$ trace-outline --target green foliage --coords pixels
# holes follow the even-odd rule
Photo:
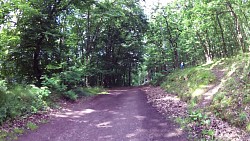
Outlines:
[[[101,87],[79,87],[73,90],[77,96],[81,97],[85,96],[85,97],[98,95],[99,94],[107,94],[107,92]]]
[[[206,139],[208,135],[212,141],[214,138],[214,134],[215,132],[209,128],[209,127],[211,123],[210,119],[208,117],[208,115],[207,115],[200,110],[194,110],[192,107],[189,111],[189,118],[188,116],[186,120],[188,125],[188,123],[189,123],[193,124],[191,125],[197,127],[201,129],[201,131],[198,130],[198,135],[200,135],[199,139],[200,138],[201,139],[206,137]]]
[[[215,67],[219,68],[223,68],[225,71],[225,77],[223,78],[223,82],[221,87],[214,97],[212,103],[209,109],[213,112],[219,117],[233,125],[245,129],[247,129],[248,124],[248,120],[250,116],[247,109],[250,105],[249,100],[249,93],[250,88],[248,84],[250,82],[249,79],[249,71],[250,67],[249,60],[249,55],[247,54],[243,54],[235,57],[223,60],[223,63],[219,64]]]
[[[150,81],[150,85],[151,84],[154,86],[159,86],[164,80],[165,79],[165,75],[161,73],[155,73],[155,74],[152,79],[152,81]]]
[[[19,135],[23,134],[24,133],[24,129],[20,128],[14,128],[14,129],[7,132],[7,131],[0,130],[0,141],[8,141],[17,140]]]
[[[14,86],[11,88],[7,88],[7,86],[6,85],[2,85],[1,95],[4,99],[3,101],[1,98],[0,105],[1,105],[0,110],[0,124],[4,122],[5,120],[9,119],[13,119],[22,115],[27,114],[36,113],[37,111],[46,109],[47,105],[45,101],[51,92],[45,87],[43,87],[39,88],[33,85],[24,86],[18,85]]]
[[[165,81],[161,86],[169,92],[177,94],[184,100],[195,103],[199,102],[200,96],[206,89],[207,85],[213,82],[215,78],[208,65],[203,67],[187,68],[189,66],[193,66],[217,59],[234,56],[241,52],[247,52],[249,45],[249,1],[238,1],[234,0],[226,1],[217,0],[211,1],[191,1],[177,0],[164,6],[155,7],[152,16],[146,17],[139,2],[131,0],[99,1],[87,0],[83,1],[75,0],[71,1],[39,0],[26,1],[16,0],[5,0],[0,2],[0,123],[8,119],[28,113],[34,113],[47,106],[46,102],[56,96],[62,96],[69,99],[75,100],[79,97],[99,93],[97,88],[84,88],[91,86],[102,86],[106,87],[117,86],[128,86],[132,84],[144,84],[146,79],[150,79],[153,85],[158,85]],[[249,59],[243,59],[239,57],[237,60],[225,59],[224,65],[217,65],[216,68],[225,68],[229,72],[233,72],[229,79],[225,79],[224,88],[220,89],[215,98],[211,107],[219,116],[233,124],[245,127],[250,114],[245,110],[249,105],[250,98],[249,93]],[[183,61],[186,67],[179,71],[179,65]],[[228,119],[232,117],[236,117],[237,123]]]
[[[246,127],[246,131],[249,132],[250,132],[250,123],[248,122]]]
[[[89,96],[98,94],[103,92],[103,89],[100,87],[89,87],[83,88],[85,87],[79,87],[79,86],[82,81],[81,76],[78,75],[80,74],[72,71],[68,71],[60,74],[55,74],[51,76],[53,77],[48,78],[47,76],[43,76],[44,80],[42,84],[47,87],[49,87],[50,90],[68,99],[75,101],[80,96]]]
[[[37,129],[38,127],[35,123],[29,122],[28,121],[27,125],[26,125],[29,130],[33,130],[32,131]]]
[[[215,132],[214,131],[210,129],[210,126],[211,122],[208,115],[203,112],[202,110],[196,109],[192,106],[188,108],[188,116],[184,118],[179,118],[179,117],[175,119],[176,122],[181,125],[181,127],[187,131],[191,131],[189,133],[190,135],[196,132],[196,135],[194,136],[190,136],[193,138],[190,140],[205,140],[209,138],[210,140],[214,140],[214,136]],[[192,129],[196,129],[197,130],[192,130]]]
[[[6,131],[0,130],[0,140],[3,141],[8,135],[8,133]]]
[[[205,67],[199,66],[200,67],[187,68],[183,70],[178,70],[171,73],[166,77],[166,81],[163,82],[161,86],[162,87],[167,91],[174,94],[178,94],[182,100],[186,101],[195,100],[198,102],[200,97],[202,93],[204,93],[206,89],[206,85],[208,85],[212,83],[215,79],[215,77],[213,73],[209,69]]]
[[[24,133],[24,129],[18,128],[14,128],[13,131],[14,133],[19,134],[23,134]]]
[[[46,76],[42,77],[44,78],[43,84],[42,82],[43,86],[46,86],[52,90],[56,92],[63,92],[67,90],[67,86],[65,84],[64,85],[62,80],[60,76],[61,75],[55,74],[53,76],[49,78]]]
[[[74,91],[70,90],[71,91],[64,92],[63,95],[67,98],[74,101],[77,100],[77,96],[78,97],[76,93]]]

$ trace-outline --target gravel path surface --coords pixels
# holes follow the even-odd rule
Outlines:
[[[128,88],[126,89],[116,89],[110,90],[108,95],[100,95],[93,99],[82,104],[82,103],[77,104],[59,113],[55,114],[50,123],[41,125],[36,131],[31,131],[22,136],[17,140],[22,141],[187,141],[187,134],[182,131],[176,124],[162,116],[159,112],[148,103],[147,102],[146,93],[139,88]]]

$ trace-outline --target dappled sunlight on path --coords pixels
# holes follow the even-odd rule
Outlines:
[[[225,71],[226,70],[212,69],[212,70],[216,77],[216,83],[214,84],[209,85],[202,89],[204,90],[199,94],[202,96],[202,101],[201,99],[200,103],[196,106],[200,108],[205,108],[210,105],[210,104],[213,99],[213,97],[219,90],[223,85],[224,81],[223,78],[225,74],[224,75]]]
[[[50,123],[43,125],[35,132],[30,132],[30,133],[20,137],[20,141],[34,140],[41,141],[63,141],[67,140],[76,141],[82,140],[91,141],[116,141],[120,140],[129,141],[145,141],[149,140],[168,141],[183,141],[187,140],[186,135],[180,128],[171,121],[165,118],[152,107],[147,101],[145,93],[138,88],[133,88],[131,89],[114,89],[109,91],[109,94],[105,95],[100,95],[85,104],[79,104],[71,108],[65,109],[61,112],[53,115],[54,119]]]

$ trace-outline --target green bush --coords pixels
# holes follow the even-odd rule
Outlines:
[[[74,101],[76,100],[78,96],[77,95],[73,90],[77,88],[77,86],[80,82],[80,79],[81,77],[77,75],[77,73],[70,71],[65,71],[67,72],[63,72],[60,74],[55,74],[50,77],[50,78],[46,76],[43,77],[44,80],[42,84],[50,89],[54,93],[64,97],[64,98],[69,99]]]
[[[149,83],[154,86],[158,86],[164,81],[165,77],[165,75],[161,73],[156,73],[154,77],[153,75],[153,78],[151,82]]]
[[[64,85],[62,80],[60,76],[61,75],[55,74],[53,76],[49,78],[50,77],[45,76],[43,77],[44,81],[42,82],[43,86],[45,86],[56,92],[65,92],[67,90],[67,86],[65,84]]]
[[[4,122],[5,120],[9,119],[13,119],[17,117],[21,116],[25,114],[35,113],[39,110],[44,110],[47,106],[45,99],[49,96],[50,92],[46,87],[39,88],[33,85],[24,86],[20,85],[13,86],[13,88],[9,89],[5,85],[1,85],[1,93],[0,91],[1,96],[4,100],[1,99],[0,104],[1,104],[0,111],[0,124]]]
[[[79,87],[82,80],[81,81],[81,76],[76,73],[77,72],[71,71],[67,71],[60,74],[55,74],[50,77],[50,78],[46,76],[43,77],[44,80],[42,84],[50,89],[54,93],[64,97],[64,98],[69,99],[74,101],[77,100],[78,97],[87,96],[91,96],[99,93],[104,92],[102,88],[98,87],[89,87],[87,88],[83,87]]]
[[[74,91],[70,90],[71,91],[64,92],[64,96],[69,99],[74,101],[77,100],[78,96],[77,95]]]

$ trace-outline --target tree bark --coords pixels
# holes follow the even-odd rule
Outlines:
[[[243,52],[246,52],[246,48],[244,42],[244,38],[242,34],[240,23],[238,17],[233,8],[231,3],[229,1],[225,3],[227,4],[227,6],[230,11],[232,17],[234,18],[235,30],[237,34],[237,37],[238,43],[241,48]]]
[[[205,57],[204,55],[206,62],[210,62],[212,60],[211,55],[209,51],[209,46],[205,44],[207,43],[203,43],[205,42],[203,41],[200,34],[198,33],[200,32],[196,32],[197,35],[204,49],[204,53]]]
[[[227,57],[228,55],[226,45],[224,35],[224,31],[220,21],[218,13],[216,13],[216,19],[218,23],[220,30],[220,31],[222,42],[224,53]]]

